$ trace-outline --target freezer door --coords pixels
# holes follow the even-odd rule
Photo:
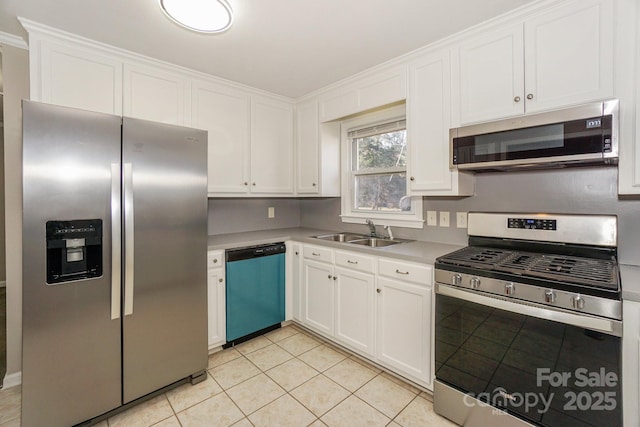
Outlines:
[[[123,118],[123,153],[124,253],[123,382],[123,399],[125,403],[205,369],[207,365],[207,292],[206,284],[207,222],[207,134],[203,131],[133,119]]]
[[[77,424],[121,405],[121,335],[119,287],[120,271],[112,276],[112,249],[119,258],[119,245],[112,248],[112,200],[117,213],[119,206],[121,118],[103,114],[25,101],[23,105],[23,343],[22,376],[22,426],[67,426]],[[47,259],[58,267],[49,269],[49,279]]]

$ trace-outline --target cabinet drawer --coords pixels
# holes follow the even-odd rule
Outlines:
[[[426,285],[432,285],[432,267],[427,265],[412,263],[400,262],[395,260],[385,259],[379,259],[379,273],[380,275],[408,282]]]
[[[363,255],[351,252],[347,252],[335,251],[335,265],[370,273],[374,273],[375,265],[375,258],[370,257]]]
[[[209,251],[207,255],[207,262],[208,268],[220,268],[224,266],[224,251]]]
[[[316,246],[305,245],[303,248],[303,254],[304,258],[319,261],[330,263],[333,263],[333,255],[334,251],[330,249],[322,247]]]

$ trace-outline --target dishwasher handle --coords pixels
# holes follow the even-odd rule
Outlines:
[[[227,250],[226,253],[226,262],[232,262],[274,255],[285,253],[287,249],[283,241],[278,243],[270,244],[253,246]]]

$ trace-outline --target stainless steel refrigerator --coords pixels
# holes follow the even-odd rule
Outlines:
[[[23,321],[22,426],[70,426],[101,415],[186,378],[194,382],[206,378],[207,356],[206,256],[207,246],[207,135],[205,131],[32,102],[23,100]]]

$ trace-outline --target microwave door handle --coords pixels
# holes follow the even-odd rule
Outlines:
[[[120,168],[120,164],[112,163],[111,166],[111,263],[111,320],[120,319],[121,305],[121,228],[122,223],[121,218],[121,196],[120,179],[121,173]]]
[[[134,282],[134,214],[133,191],[132,163],[125,163],[123,167],[124,171],[123,175],[124,181],[124,238],[125,242],[124,250],[125,254],[124,277],[124,317],[133,314]]]

